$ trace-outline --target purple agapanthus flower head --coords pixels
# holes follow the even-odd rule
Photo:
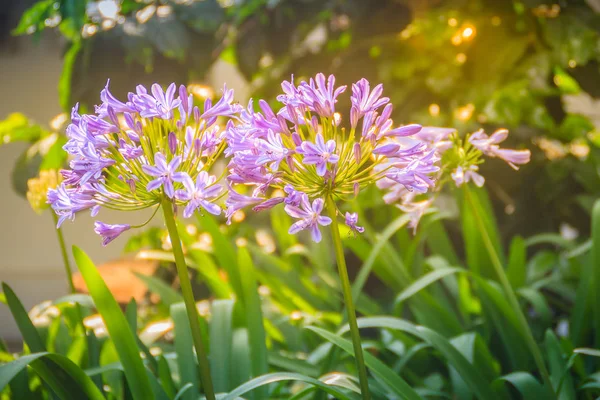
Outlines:
[[[414,149],[425,146],[425,152],[429,152],[429,157],[438,158],[442,160],[443,169],[433,170],[430,164],[417,162],[409,164],[401,173],[388,173],[385,178],[376,184],[388,192],[384,197],[385,203],[398,203],[400,209],[410,215],[411,219],[410,226],[415,228],[428,207],[432,204],[435,197],[442,189],[445,182],[454,182],[456,188],[471,183],[481,188],[485,184],[485,179],[480,173],[479,165],[485,161],[484,156],[502,159],[515,169],[520,165],[527,163],[530,159],[530,150],[521,150],[503,149],[499,147],[500,143],[507,139],[508,133],[507,129],[500,129],[489,136],[481,130],[461,138],[455,130],[450,128],[424,127],[413,138],[399,137],[394,138],[392,142]],[[432,177],[443,184],[436,185],[436,190],[425,195],[432,182]]]
[[[318,74],[313,78],[295,85],[294,80],[282,82],[283,93],[277,97],[281,107],[276,110],[263,101],[258,101],[261,110],[255,109],[253,101],[241,112],[237,123],[230,123],[225,132],[228,148],[225,153],[230,159],[228,180],[231,186],[228,201],[228,216],[249,205],[257,212],[284,203],[286,212],[298,220],[290,229],[291,234],[308,229],[314,241],[321,239],[320,227],[332,221],[321,215],[325,203],[335,205],[335,215],[343,219],[344,214],[337,208],[368,186],[383,180],[391,181],[412,191],[425,192],[435,184],[431,176],[440,169],[434,164],[440,159],[428,145],[414,136],[421,131],[421,126],[416,124],[398,126],[391,118],[393,107],[387,97],[383,97],[383,85],[376,85],[373,90],[365,78],[353,84],[350,99],[352,106],[348,124],[336,110],[337,99],[345,92],[346,86],[335,86],[335,77]],[[364,229],[357,225],[356,214],[348,213],[345,222],[354,232],[361,233]],[[251,186],[251,196],[243,196],[235,191],[236,186]]]
[[[95,215],[102,206],[119,210],[138,210],[158,205],[165,200],[183,208],[184,217],[189,217],[197,210],[204,210],[212,214],[219,214],[222,208],[216,203],[223,188],[209,172],[217,158],[225,148],[221,125],[216,124],[219,117],[230,118],[242,109],[233,102],[233,91],[224,87],[223,95],[214,105],[210,99],[205,102],[202,112],[194,103],[194,98],[183,85],[178,87],[173,83],[164,88],[158,84],[154,84],[148,89],[140,85],[128,95],[126,101],[119,100],[110,92],[109,83],[100,93],[101,104],[95,107],[95,114],[80,114],[78,104],[72,109],[71,124],[65,129],[68,140],[63,149],[71,155],[70,169],[61,171],[64,180],[59,187],[48,192],[48,201],[59,217],[59,226],[67,219],[73,219],[77,212],[88,209]],[[130,226],[122,224],[111,225],[98,222],[95,231],[102,236],[105,245]]]

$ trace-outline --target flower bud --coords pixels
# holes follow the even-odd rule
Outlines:
[[[360,143],[356,142],[353,146],[353,151],[355,158],[356,163],[360,165],[362,153]]]
[[[174,132],[170,132],[168,136],[168,144],[171,154],[176,154],[177,150],[177,140],[176,136]]]

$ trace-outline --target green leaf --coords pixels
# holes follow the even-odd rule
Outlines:
[[[179,374],[179,382],[181,389],[188,384],[192,384],[192,389],[188,390],[181,394],[182,399],[187,400],[196,400],[199,394],[198,390],[199,386],[199,375],[195,357],[193,351],[193,340],[184,302],[171,305],[170,312],[174,325],[175,341],[175,351],[177,355],[177,363]]]
[[[366,366],[370,369],[373,374],[377,375],[386,386],[397,395],[406,400],[417,400],[422,399],[401,377],[379,360],[366,351],[364,355]],[[352,343],[338,335],[332,333],[323,329],[312,326],[306,328],[321,336],[328,341],[341,348],[349,354],[354,355]]]
[[[61,107],[65,112],[69,112],[73,104],[72,94],[71,92],[73,71],[78,55],[82,48],[82,41],[77,41],[72,43],[70,48],[65,54],[63,58],[63,67],[58,84],[58,90],[59,100]]]
[[[514,311],[506,299],[504,293],[495,282],[482,279],[483,278],[474,277],[477,284],[478,292],[487,317],[492,323],[496,333],[500,336],[505,349],[505,354],[514,370],[527,370],[531,361],[530,353],[525,343],[524,333]]]
[[[507,270],[507,276],[513,288],[519,288],[525,284],[527,271],[526,266],[526,244],[522,237],[517,236],[513,238],[510,247],[509,254],[509,258]]]
[[[167,284],[162,280],[154,276],[147,275],[136,272],[134,272],[134,275],[143,282],[148,288],[152,292],[158,295],[163,303],[169,308],[172,304],[178,303],[183,301],[183,298],[180,293]]]
[[[76,263],[96,306],[104,321],[109,334],[113,342],[124,369],[125,375],[134,399],[141,400],[154,399],[154,394],[147,373],[139,353],[134,334],[130,330],[128,322],[95,266],[86,254],[80,248],[73,246],[73,253]]]
[[[3,282],[2,285],[3,292],[6,298],[9,307],[14,319],[25,342],[31,351],[37,353],[42,352],[46,352],[46,347],[40,335],[30,319],[26,310],[12,289],[7,284]]]
[[[577,398],[572,376],[568,373],[565,377],[565,371],[567,370],[568,362],[567,358],[561,347],[560,343],[557,338],[551,330],[547,330],[544,343],[550,374],[550,378],[555,390],[560,387],[560,393],[558,393],[558,400],[573,400]]]
[[[260,299],[254,271],[254,266],[248,250],[244,247],[238,248],[238,265],[242,279],[243,295],[242,300],[244,304],[250,349],[252,373],[253,378],[268,373],[268,368],[266,338]],[[255,399],[261,399],[266,397],[266,388],[262,387],[253,393]]]
[[[277,382],[288,381],[295,381],[304,382],[315,386],[330,394],[339,400],[351,400],[345,393],[337,389],[332,385],[327,384],[316,379],[296,373],[291,373],[282,372],[278,373],[272,373],[250,380],[224,396],[219,398],[219,400],[237,400],[240,396],[258,388]]]
[[[479,399],[486,400],[498,399],[498,397],[491,389],[490,385],[481,374],[481,372],[468,362],[448,340],[436,332],[428,328],[422,326],[418,326],[406,321],[397,318],[387,317],[371,317],[369,318],[359,318],[357,321],[360,328],[384,328],[406,332],[423,340],[439,351],[444,357],[456,370]],[[350,329],[346,325],[343,331]]]
[[[86,381],[77,382],[77,375],[74,379],[72,375],[78,373],[71,369],[69,365],[64,366],[60,359],[56,360],[53,358],[44,358],[39,360],[36,359],[32,361],[32,367],[56,394],[63,398],[74,399],[84,395],[80,390],[86,391]],[[38,353],[46,353],[46,347],[40,335],[30,319],[27,312],[18,298],[12,290],[7,284],[2,283],[2,287],[9,307],[21,334],[25,342],[31,351]]]
[[[104,400],[104,398],[92,380],[85,374],[83,370],[66,357],[58,354],[43,352],[33,353],[20,358],[7,364],[0,365],[0,392],[16,376],[28,366],[31,366],[50,387],[63,399],[71,399],[75,400],[84,398],[94,400]]]
[[[231,379],[230,379],[232,387],[236,387],[246,382],[252,378],[251,365],[251,359],[248,336],[248,330],[245,328],[238,328],[233,331],[232,340],[231,359],[236,361],[231,363],[230,364],[230,373]]]
[[[185,399],[185,395],[194,391],[191,390],[195,387],[190,383],[186,383],[184,386],[183,385],[179,391],[178,391],[173,400],[181,400]],[[194,399],[196,398],[198,397],[194,397]]]
[[[523,399],[529,399],[550,400],[555,397],[539,382],[531,374],[524,372],[514,372],[498,378],[498,382],[504,381],[509,383],[515,387],[519,392]]]
[[[220,266],[226,271],[230,280],[235,293],[238,297],[242,297],[242,286],[238,268],[237,267],[236,252],[233,246],[229,240],[220,230],[218,225],[213,217],[208,215],[202,216],[198,215],[198,220],[202,228],[206,230],[211,235],[213,242],[214,254],[218,261]]]
[[[76,303],[88,308],[94,308],[95,305],[91,296],[83,294],[71,294],[59,298],[59,299],[53,301],[53,305],[59,306],[63,304],[72,303]]]
[[[39,140],[44,133],[40,126],[35,124],[32,124],[26,116],[20,113],[12,113],[4,120],[0,121],[0,147],[4,144],[20,141],[33,142]]]
[[[430,285],[447,276],[460,272],[469,272],[461,268],[450,267],[448,268],[437,269],[428,273],[417,280],[410,285],[405,289],[396,297],[395,301],[395,305],[399,304]]]
[[[586,348],[578,348],[573,350],[573,352],[577,354],[581,354],[596,357],[600,357],[600,350],[596,349]]]
[[[212,302],[210,328],[210,366],[214,388],[215,392],[225,392],[231,388],[229,381],[230,379],[230,363],[233,361],[231,357],[232,335],[232,324],[234,304],[234,300],[216,300]]]
[[[600,267],[600,200],[594,204],[592,215],[592,237],[593,243],[591,261],[593,274],[592,293],[591,300],[593,305],[594,335],[594,343],[596,347],[600,347]]]
[[[402,215],[388,225],[377,239],[368,257],[364,262],[357,275],[352,286],[352,295],[356,302],[357,301],[368,278],[375,262],[377,258],[389,239],[399,230],[403,228],[409,221],[409,215]]]
[[[503,253],[501,246],[497,227],[487,193],[484,189],[465,187],[461,192],[463,196],[461,200],[461,208],[462,226],[465,248],[467,264],[470,270],[475,273],[486,278],[496,278],[492,265],[492,261],[482,238],[476,218],[481,218],[483,224],[498,255],[504,264]]]
[[[30,33],[29,29],[32,27],[36,30],[44,28],[44,22],[51,14],[54,10],[53,7],[55,3],[55,0],[43,0],[37,2],[31,7],[24,12],[16,28],[12,32],[13,35],[21,35]]]

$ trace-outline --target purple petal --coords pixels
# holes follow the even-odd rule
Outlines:
[[[153,191],[161,187],[163,180],[162,178],[158,178],[151,181],[147,184],[146,189],[148,191]]]

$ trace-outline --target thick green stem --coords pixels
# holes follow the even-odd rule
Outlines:
[[[332,221],[331,226],[331,232],[336,256],[336,260],[341,281],[344,300],[346,308],[352,341],[355,355],[355,359],[361,388],[362,398],[366,400],[371,399],[368,385],[367,374],[358,326],[357,322],[355,309],[352,298],[352,290],[347,270],[344,253],[337,220],[337,212],[333,199],[329,196],[326,201],[327,210]]]
[[[466,199],[469,203],[474,214],[478,229],[482,237],[485,246],[490,256],[493,266],[510,304],[516,314],[527,343],[545,384],[551,391],[554,391],[550,378],[550,376],[539,347],[534,338],[526,318],[522,311],[517,297],[509,281],[507,276],[482,219],[479,214],[478,209],[467,186],[465,186]]]
[[[215,396],[210,371],[210,367],[203,341],[201,331],[198,312],[194,298],[180,239],[177,229],[172,203],[165,197],[161,206],[163,210],[165,221],[171,241],[178,275],[183,296],[190,325],[195,349],[198,362],[201,382],[207,400],[215,400]]]
[[[73,280],[73,276],[67,251],[65,243],[63,234],[61,228],[56,228],[57,235],[62,255],[64,265],[67,276],[70,291],[73,295],[76,292]],[[51,213],[53,217],[54,222],[54,226],[56,226],[58,222],[58,218],[56,214],[52,211]]]

